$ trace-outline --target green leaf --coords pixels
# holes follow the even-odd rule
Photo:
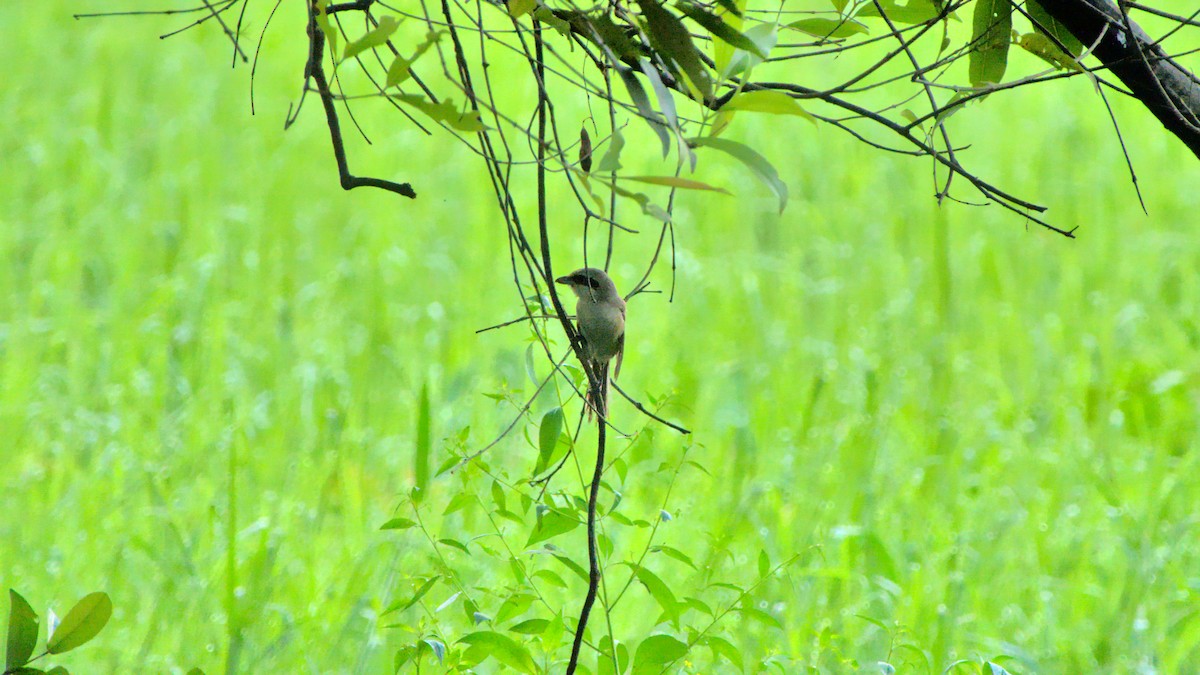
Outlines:
[[[666,157],[670,149],[670,137],[661,117],[653,107],[641,83],[631,69],[619,67],[618,72],[627,90],[641,117],[659,137],[662,145],[662,156]]]
[[[893,0],[881,0],[880,5],[884,10],[888,18],[894,22],[910,24],[924,23],[936,19],[939,15],[939,10],[931,0],[911,0],[904,6],[900,6]],[[855,15],[859,17],[880,17],[880,13],[873,2],[865,2],[863,8]]]
[[[405,518],[392,518],[380,527],[381,530],[402,530],[411,528],[417,525],[415,521]]]
[[[407,80],[411,74],[411,68],[415,61],[431,47],[438,42],[444,31],[438,31],[427,34],[426,38],[417,48],[412,56],[408,58],[396,55],[387,72],[385,88],[395,86]]]
[[[656,545],[650,548],[650,552],[660,552],[674,559],[683,563],[695,570],[698,569],[689,556],[674,548],[666,545]]]
[[[700,642],[701,645],[707,647],[712,651],[714,663],[718,656],[725,658],[744,672],[744,659],[739,649],[729,641],[721,637],[713,635],[703,638]]]
[[[556,407],[544,414],[539,427],[539,454],[533,475],[538,475],[548,468],[558,442],[563,425],[564,415],[561,407]]]
[[[523,673],[532,674],[537,672],[537,665],[526,648],[509,637],[500,633],[492,631],[479,631],[462,637],[458,642],[468,646],[467,658],[477,663],[489,657],[493,657],[502,664]]]
[[[675,63],[705,100],[711,97],[712,82],[688,30],[676,16],[664,8],[655,0],[636,0],[647,23],[651,46],[663,56]]]
[[[660,606],[665,614],[673,620],[677,619],[680,613],[679,603],[668,585],[652,572],[644,567],[634,567],[635,576],[646,588],[651,595]]]
[[[470,556],[470,552],[466,544],[454,539],[448,538],[442,538],[438,540],[439,543],[460,550]]]
[[[69,675],[69,671],[65,667],[60,665],[56,665],[45,671],[45,675]]]
[[[37,614],[23,597],[14,590],[10,588],[10,613],[8,627],[6,659],[6,670],[12,670],[25,664],[29,659],[36,645],[39,629],[39,619]]]
[[[559,588],[566,588],[567,586],[565,581],[557,574],[550,570],[543,569],[534,572],[531,576],[534,578],[541,579],[550,584]]]
[[[506,499],[503,488],[497,480],[493,480],[491,487],[491,493],[494,503],[500,511],[506,510]]]
[[[651,184],[667,186],[684,189],[713,191],[725,194],[731,194],[727,190],[698,181],[680,177],[666,176],[622,176],[621,180],[629,180]]]
[[[642,673],[659,672],[664,665],[674,662],[687,654],[688,648],[687,644],[670,635],[662,634],[656,634],[648,637],[639,644],[635,653],[633,667],[633,672],[637,675]]]
[[[439,103],[435,104],[421,96],[410,94],[389,94],[391,98],[401,102],[418,110],[435,121],[441,122],[456,130],[467,132],[478,132],[486,129],[477,111],[471,110],[460,112],[450,99],[444,99]]]
[[[1006,69],[1012,22],[1012,0],[977,0],[973,20],[972,49],[969,55],[969,80],[972,86],[978,87],[990,83],[1001,83]]]
[[[427,594],[441,577],[438,574],[424,581],[411,598],[404,600],[398,600],[390,605],[384,610],[383,614],[388,614],[394,611],[403,611],[411,607]]]
[[[620,159],[620,154],[625,144],[625,140],[619,130],[614,130],[607,149],[605,153],[600,160],[596,167],[596,172],[612,172],[617,171],[621,168]]]
[[[329,0],[316,0],[315,19],[326,39],[329,54],[333,55],[335,61],[339,39],[339,35],[336,29],[329,20],[326,8]]]
[[[346,45],[343,55],[343,60],[348,59],[364,51],[380,46],[386,42],[399,26],[399,21],[393,16],[385,15],[379,19],[378,24],[362,37]]]
[[[725,153],[738,160],[750,169],[759,180],[765,184],[775,195],[778,200],[780,213],[786,207],[788,196],[788,190],[786,185],[779,177],[777,172],[767,159],[751,148],[743,144],[723,138],[693,138],[688,141],[694,147],[710,147]]]
[[[1058,69],[1068,69],[1082,72],[1082,66],[1073,58],[1061,49],[1046,35],[1040,32],[1021,34],[1016,42],[1022,49],[1040,58]]]
[[[422,385],[419,399],[416,438],[414,449],[414,471],[417,490],[416,494],[418,502],[422,499],[428,487],[429,475],[429,459],[431,452],[431,416],[428,383]]]
[[[543,633],[549,625],[549,620],[543,619],[536,618],[523,621],[512,626],[507,630],[520,634],[535,635]]]
[[[776,44],[778,37],[778,29],[776,24],[763,22],[756,24],[744,30],[743,35],[755,43],[758,48],[757,53],[737,48],[721,70],[722,78],[748,71],[761,63],[765,60],[756,53],[769,54]]]
[[[844,38],[859,34],[869,34],[869,29],[864,24],[849,18],[838,19],[820,18],[810,18],[796,21],[786,25],[786,28],[793,29],[821,39],[838,38]]]
[[[766,58],[766,55],[756,43],[748,37],[729,25],[720,17],[709,12],[702,7],[694,4],[686,3],[679,6],[680,10],[688,17],[707,30],[715,37],[729,45],[752,53],[761,58]]]
[[[52,654],[61,654],[81,646],[94,638],[107,623],[112,613],[112,604],[108,595],[102,592],[94,592],[81,599],[67,614],[47,642],[47,651]]]
[[[518,18],[531,11],[535,8],[537,4],[536,0],[507,0],[507,8],[510,15],[514,18]]]
[[[759,575],[762,579],[769,575],[771,567],[769,558],[765,550],[760,550],[757,563]]]
[[[780,115],[792,115],[804,118],[815,124],[817,120],[802,107],[798,101],[784,92],[771,90],[753,90],[740,92],[723,105],[721,110],[730,110],[752,112],[757,112]]]
[[[1037,0],[1026,0],[1025,9],[1034,22],[1034,28],[1038,33],[1057,39],[1059,43],[1066,47],[1070,55],[1074,57],[1079,56],[1083,50],[1083,45],[1069,30],[1046,11]],[[1055,45],[1055,49],[1061,50]]]
[[[522,614],[529,609],[532,604],[536,599],[536,596],[528,593],[515,593],[505,600],[496,614],[495,623],[503,623]]]
[[[580,521],[566,515],[555,509],[549,509],[539,517],[536,525],[524,546],[528,547],[573,530],[580,525]]]
[[[476,504],[476,500],[469,494],[460,492],[452,497],[442,515],[449,515],[465,508]]]
[[[745,616],[756,620],[765,625],[771,626],[784,631],[784,627],[780,621],[771,614],[755,608],[745,606],[735,607],[735,611],[741,612]]]

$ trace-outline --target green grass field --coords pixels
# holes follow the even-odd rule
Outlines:
[[[1000,186],[1048,205],[1055,225],[1080,228],[1075,242],[1026,225],[1001,209],[934,203],[928,162],[879,155],[834,129],[793,121],[743,127],[739,136],[763,147],[792,189],[786,212],[737,166],[712,163],[702,177],[738,193],[680,197],[677,299],[645,294],[629,304],[630,349],[620,384],[642,398],[674,395],[665,413],[695,430],[692,443],[663,429],[638,441],[621,508],[629,518],[655,521],[664,505],[674,518],[658,525],[654,540],[688,554],[700,571],[657,553],[646,561],[677,592],[717,606],[725,596],[708,581],[754,584],[761,550],[773,565],[798,553],[800,558],[750,595],[781,627],[734,612],[718,628],[752,664],[773,653],[788,658],[785,672],[877,672],[881,660],[908,672],[940,672],[957,659],[999,658],[1013,673],[1187,673],[1200,655],[1199,408],[1200,251],[1198,162],[1135,103],[1113,100],[1151,213],[1142,215],[1104,109],[1084,80],[999,96],[953,118],[954,132],[973,143],[967,161]],[[286,7],[259,63],[255,116],[250,116],[248,69],[228,70],[229,47],[215,30],[156,40],[179,22],[127,19],[75,22],[70,13],[115,7],[112,3],[15,3],[0,22],[4,74],[0,185],[0,582],[59,615],[90,590],[109,592],[116,612],[97,640],[60,661],[78,673],[238,672],[267,673],[389,672],[395,650],[417,639],[418,608],[380,616],[439,562],[418,531],[380,532],[412,486],[420,390],[428,386],[435,467],[452,438],[469,425],[467,450],[487,444],[514,414],[483,394],[532,388],[524,366],[528,332],[516,327],[477,335],[475,330],[519,315],[502,224],[480,165],[458,143],[395,129],[395,115],[362,113],[375,145],[351,144],[356,171],[416,182],[418,201],[365,190],[341,191],[315,100],[290,132],[280,128],[303,66],[303,45],[284,39],[304,18]],[[471,473],[435,479],[422,511],[431,534],[471,541],[470,554],[438,547],[489,617],[503,603],[510,563],[483,550],[521,549],[529,530],[476,509],[440,516],[456,492],[489,499],[490,478]],[[613,635],[632,648],[656,626],[657,602],[637,583],[614,616]],[[489,464],[518,484],[538,454],[520,431],[490,451]],[[654,234],[619,240],[613,277],[624,288],[641,276]],[[614,531],[609,579],[623,584],[647,530]],[[555,215],[559,269],[579,264],[578,217],[566,207]],[[700,648],[678,667],[697,674],[735,671]],[[549,590],[572,622],[583,586],[569,575],[569,588]],[[646,420],[618,402],[614,423],[635,432]],[[553,542],[584,560],[582,527]],[[683,448],[712,475],[687,467],[666,494]],[[454,592],[443,583],[425,598],[427,616]],[[583,494],[573,464],[553,488]],[[555,569],[549,556],[521,556],[532,567]]]

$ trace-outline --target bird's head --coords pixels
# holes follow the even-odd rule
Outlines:
[[[568,275],[557,278],[556,282],[567,286],[573,290],[577,297],[589,299],[598,302],[620,297],[611,278],[603,270],[588,267],[579,269]]]

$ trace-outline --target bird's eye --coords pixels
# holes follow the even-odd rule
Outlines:
[[[594,290],[599,290],[600,286],[599,282],[595,278],[587,277],[587,283],[590,288]]]

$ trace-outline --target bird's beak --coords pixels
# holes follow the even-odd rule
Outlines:
[[[569,285],[571,284],[571,279],[567,276],[557,277],[556,282],[560,284]]]

